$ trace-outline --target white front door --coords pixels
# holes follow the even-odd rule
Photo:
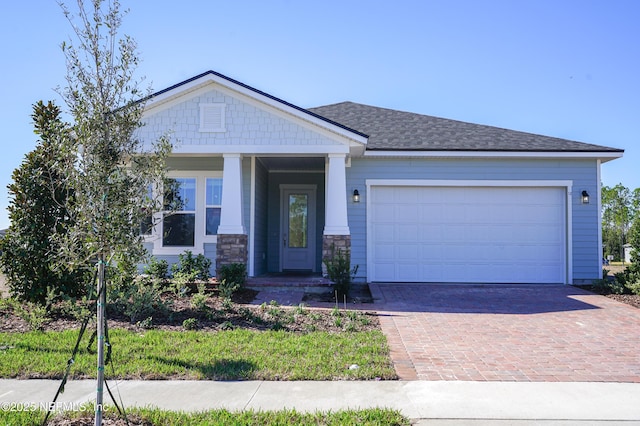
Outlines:
[[[281,247],[281,270],[298,270],[313,271],[315,266],[315,227],[316,185],[281,185],[281,231],[280,235]]]

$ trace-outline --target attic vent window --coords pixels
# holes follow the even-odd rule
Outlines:
[[[223,103],[211,103],[207,104],[200,104],[200,125],[199,132],[226,132],[225,123],[225,115],[226,105]]]

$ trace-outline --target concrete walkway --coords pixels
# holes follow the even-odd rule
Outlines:
[[[109,382],[117,399],[119,393],[127,406],[154,406],[167,410],[196,411],[223,408],[234,411],[245,410],[276,410],[287,408],[305,412],[325,411],[352,408],[385,407],[399,410],[418,424],[552,424],[556,425],[577,424],[640,424],[640,383],[551,383],[438,381],[370,381],[288,382],[254,381],[223,382],[211,381],[131,381]],[[60,381],[46,380],[0,380],[0,409],[6,409],[8,402],[27,404],[49,403],[55,394]],[[91,380],[68,381],[65,392],[59,398],[60,403],[77,404],[95,400],[95,381]]]

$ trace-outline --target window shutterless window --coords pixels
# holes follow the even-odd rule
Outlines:
[[[162,245],[166,247],[172,247],[176,246],[191,247],[195,246],[195,233],[196,199],[197,195],[196,184],[196,178],[169,178],[165,180],[164,189],[164,200],[165,210],[171,210],[172,213],[165,214],[163,220],[162,241]]]
[[[217,235],[217,230],[220,224],[220,220],[222,193],[222,178],[206,178],[206,197],[205,201],[206,217],[206,223],[205,227],[206,231],[206,235]]]
[[[145,236],[151,236],[153,231],[153,213],[145,207],[143,207],[143,218],[140,224],[140,235]],[[146,198],[144,201],[146,205],[149,205],[153,199],[153,187],[151,184],[147,186],[147,191]]]

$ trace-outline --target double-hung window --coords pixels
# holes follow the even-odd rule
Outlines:
[[[162,188],[164,208],[164,213],[159,213],[159,224],[153,228],[154,236],[148,235],[147,228],[143,226],[143,233],[147,231],[148,241],[153,241],[153,254],[175,255],[190,249],[196,255],[204,252],[206,244],[214,244],[217,240],[217,232],[220,222],[222,203],[222,171],[191,171],[181,175],[173,171],[163,182]]]
[[[163,219],[162,234],[162,245],[165,247],[193,247],[195,244],[195,238],[197,187],[197,178],[166,178],[164,190],[164,198],[165,210],[172,212],[165,215]]]
[[[220,219],[222,199],[222,178],[206,178],[206,195],[205,206],[206,222],[205,231],[206,235],[217,235],[217,230],[220,224]]]

